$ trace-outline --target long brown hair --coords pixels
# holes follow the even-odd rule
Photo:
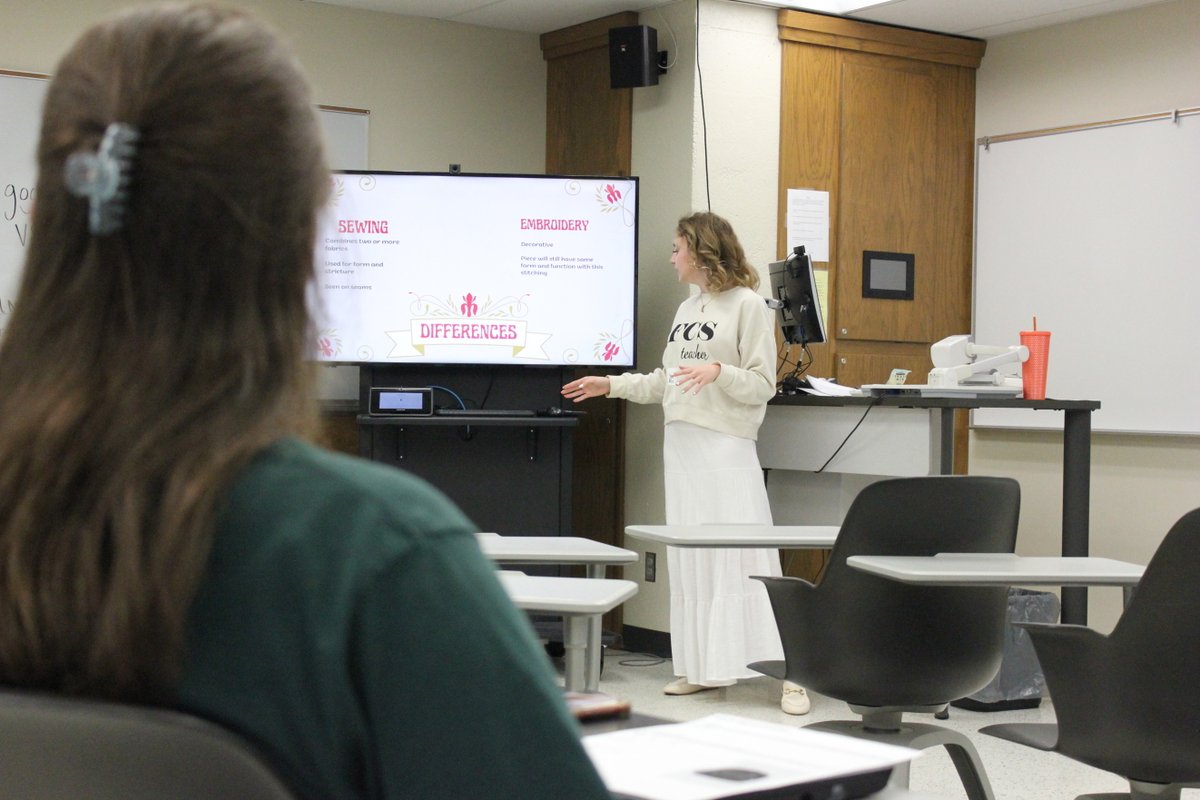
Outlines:
[[[758,273],[747,260],[743,249],[730,223],[722,217],[710,212],[697,212],[679,220],[675,233],[686,241],[690,252],[695,258],[697,267],[705,272],[707,277],[705,289],[715,294],[739,286],[757,290],[760,281]]]
[[[329,179],[307,84],[292,54],[269,29],[244,12],[208,6],[169,6],[134,9],[85,32],[59,64],[46,96],[39,147],[37,197],[21,289],[0,349],[0,682],[127,699],[159,700],[171,692],[181,664],[186,616],[207,560],[221,497],[234,474],[262,448],[286,435],[308,431],[315,419],[306,350],[311,334],[305,295],[312,277],[315,215],[328,193]],[[73,152],[93,152],[112,122],[127,123],[139,132],[124,225],[110,236],[89,233],[88,200],[70,195],[64,185],[64,162]]]

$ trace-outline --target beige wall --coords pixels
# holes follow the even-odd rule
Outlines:
[[[1178,0],[1127,12],[991,39],[977,77],[976,135],[993,135],[1200,106],[1200,0]],[[1146,563],[1171,524],[1185,512],[1200,505],[1200,438],[1099,434],[1093,437],[1091,501],[1091,554]],[[971,434],[970,472],[977,474],[1011,475],[1022,483],[1023,503],[1017,550],[1026,554],[1055,554],[1059,551],[1061,520],[1061,435],[1051,433],[978,430]],[[1093,588],[1089,593],[1089,624],[1102,630],[1110,630],[1120,613],[1120,592]],[[1113,380],[1135,380],[1137,364],[1114,365]],[[1147,383],[1147,391],[1170,391],[1170,376],[1157,376]],[[1137,269],[1137,242],[1115,243],[1131,252],[1131,269]],[[1130,276],[1135,280],[1153,280],[1152,266],[1146,273]],[[1053,396],[1053,364],[1051,360],[1049,388]]]
[[[664,339],[679,303],[687,296],[687,289],[679,285],[668,259],[675,225],[680,216],[706,208],[704,145],[704,122],[708,131],[708,187],[713,211],[730,219],[752,262],[766,279],[766,264],[776,258],[780,56],[775,10],[716,0],[704,0],[700,5],[700,60],[705,112],[701,118],[700,85],[696,75],[695,4],[687,0],[640,15],[640,23],[657,28],[659,48],[668,50],[674,63],[658,86],[634,89],[633,173],[641,177],[639,257],[638,369],[647,372],[660,366]],[[628,414],[625,512],[627,524],[664,522],[661,407],[630,405]],[[626,577],[641,582],[639,594],[625,604],[624,624],[665,632],[670,627],[665,551],[652,548],[658,555],[658,580],[652,584],[642,583],[643,565],[626,570]],[[647,544],[630,538],[625,545],[645,554]]]
[[[318,104],[370,109],[370,166],[376,169],[445,171],[450,163],[460,163],[464,171],[541,173],[544,169],[545,115],[545,67],[536,35],[289,0],[242,0],[233,4],[253,9],[280,29],[292,42],[313,83]],[[69,44],[87,25],[118,9],[137,4],[128,0],[38,0],[34,2],[7,3],[0,32],[0,68],[50,73]]]

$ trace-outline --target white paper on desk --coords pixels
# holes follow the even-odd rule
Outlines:
[[[860,390],[850,387],[841,385],[831,380],[809,376],[807,379],[811,389],[807,393],[820,396],[855,396],[861,394]]]
[[[630,729],[584,737],[583,744],[610,792],[654,800],[711,800],[854,774],[887,769],[915,758],[918,751],[835,734],[722,714],[715,714],[695,721]],[[702,773],[725,769],[758,772],[762,777],[734,781]]]

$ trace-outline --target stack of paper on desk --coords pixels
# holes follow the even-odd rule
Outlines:
[[[860,396],[863,392],[852,387],[841,385],[832,380],[809,376],[807,379],[810,388],[800,390],[810,394],[820,396]]]
[[[647,800],[713,800],[751,795],[764,798],[774,796],[773,790],[789,790],[779,797],[795,797],[797,786],[815,800],[850,800],[880,791],[886,784],[891,768],[918,756],[918,751],[834,734],[717,713],[695,721],[622,730],[583,738],[583,744],[609,790],[618,795]]]

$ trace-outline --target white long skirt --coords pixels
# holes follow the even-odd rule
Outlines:
[[[749,575],[781,576],[779,550],[763,548],[733,548],[727,549],[667,547],[670,594],[670,632],[674,672],[690,683],[713,686],[729,685],[740,679],[759,675],[745,667],[754,661],[783,659],[776,623],[764,585]],[[665,425],[664,448],[666,524],[746,523],[772,524],[772,516],[754,441],[678,421]]]

